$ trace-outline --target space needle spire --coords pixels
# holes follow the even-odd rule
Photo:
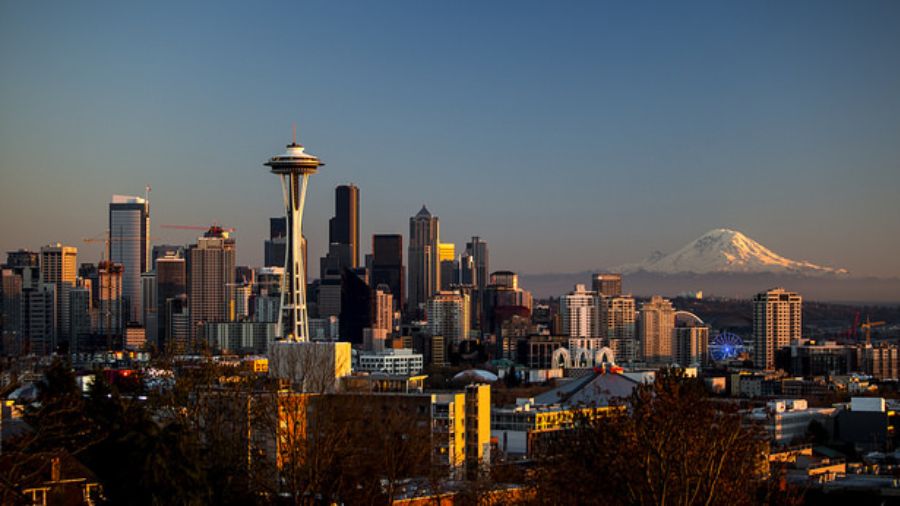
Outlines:
[[[287,225],[287,238],[284,275],[282,283],[281,300],[281,308],[279,314],[279,335],[286,340],[296,342],[309,342],[308,316],[306,300],[306,285],[304,259],[302,252],[302,221],[309,176],[318,172],[318,167],[325,165],[318,158],[304,151],[304,147],[296,142],[296,130],[294,130],[294,138],[284,154],[271,157],[264,165],[270,167],[273,174],[279,175],[281,179]]]

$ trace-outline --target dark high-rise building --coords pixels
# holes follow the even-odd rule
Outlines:
[[[364,278],[364,273],[344,268],[342,271],[340,288],[341,296],[339,319],[339,340],[359,344],[363,343],[363,329],[371,327],[373,314],[372,299],[372,290]]]
[[[38,288],[27,292],[27,303],[24,307],[23,324],[23,333],[26,337],[30,352],[39,355],[46,355],[55,351],[57,346],[58,312],[57,283],[41,283]]]
[[[146,199],[134,196],[114,195],[109,206],[109,260],[123,266],[122,290],[123,296],[127,303],[126,312],[130,321],[142,323],[143,317],[141,274],[149,270],[150,263],[149,226],[149,203]]]
[[[287,242],[287,226],[285,217],[274,217],[270,219],[270,238],[264,242],[264,265],[267,267],[284,267],[285,263],[285,250]]]
[[[114,349],[117,342],[121,340],[124,330],[123,286],[123,265],[107,261],[101,261],[98,265],[98,274],[99,298],[97,306],[97,333],[104,339],[107,350]]]
[[[99,271],[97,265],[92,263],[80,263],[78,271],[78,278],[80,278],[87,281],[91,289],[91,303],[92,307],[96,307],[99,300]]]
[[[16,273],[12,268],[5,267],[0,270],[0,293],[2,302],[0,308],[0,350],[5,355],[17,356],[23,353],[25,349],[22,340],[22,320],[23,302],[28,292],[23,292],[22,276]]]
[[[487,244],[477,236],[473,236],[471,242],[467,242],[466,249],[472,258],[474,265],[475,275],[475,279],[473,283],[479,290],[483,290],[489,282],[489,254]]]
[[[474,258],[467,250],[459,257],[459,272],[457,276],[458,282],[460,284],[474,287],[477,276],[475,266]]]
[[[354,268],[359,267],[359,188],[352,184],[337,186],[335,190],[335,216],[329,221],[329,243],[341,245],[341,267]]]
[[[472,308],[471,321],[474,328],[484,331],[484,316],[482,312],[484,304],[484,291],[489,282],[489,254],[487,244],[477,236],[473,236],[470,242],[466,243],[466,250],[460,261],[460,274],[459,279],[461,284],[469,285],[474,288],[471,295]]]
[[[439,237],[439,219],[431,214],[423,204],[422,210],[409,220],[410,233],[408,258],[409,264],[408,289],[408,313],[417,316],[421,315],[425,304],[432,295],[440,289],[440,275],[438,249]]]
[[[600,296],[613,297],[620,296],[622,293],[622,278],[621,274],[611,273],[597,273],[592,276],[592,290]]]
[[[404,287],[403,242],[402,235],[396,234],[375,234],[373,238],[373,248],[371,272],[371,282],[372,286],[386,285],[392,293],[394,310],[402,310],[404,302]]]
[[[13,273],[21,277],[23,290],[35,289],[39,286],[40,280],[40,256],[38,252],[21,249],[20,250],[8,252],[6,267],[12,269]]]
[[[186,294],[187,290],[185,259],[175,256],[166,256],[156,260],[157,288],[158,334],[159,346],[165,348],[170,337],[168,332],[171,327],[169,323],[170,318],[168,301]]]

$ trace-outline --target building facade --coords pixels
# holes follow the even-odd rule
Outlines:
[[[409,314],[417,315],[432,295],[440,288],[440,273],[438,257],[439,231],[439,220],[435,215],[433,217],[424,205],[417,215],[409,219],[409,248],[408,255],[409,267],[408,308]]]
[[[671,363],[673,359],[673,334],[675,326],[675,310],[670,301],[658,296],[653,296],[650,301],[642,304],[640,314],[640,338],[643,360],[649,363]]]
[[[562,331],[564,335],[574,338],[583,338],[596,337],[597,319],[597,307],[595,303],[596,298],[594,292],[587,291],[585,285],[577,283],[574,290],[560,299],[560,312],[562,324]]]
[[[776,351],[790,346],[792,340],[799,340],[802,336],[802,298],[799,294],[787,291],[783,288],[776,288],[765,292],[762,292],[753,297],[753,328],[754,350],[753,360],[754,366],[761,369],[770,370],[774,369]]]
[[[435,294],[427,302],[426,312],[428,333],[432,336],[443,336],[448,344],[456,344],[469,338],[470,319],[469,308],[469,301],[466,295],[456,291],[442,291]]]
[[[398,234],[375,234],[372,240],[373,253],[370,277],[373,286],[386,285],[392,296],[395,311],[402,311],[404,306],[405,280],[405,272],[403,260],[403,236]]]
[[[122,195],[113,195],[109,208],[109,236],[108,240],[109,260],[122,265],[123,270],[122,291],[125,302],[125,314],[127,321],[143,322],[143,310],[141,280],[141,274],[147,271],[150,263],[150,227],[149,202],[141,197]]]
[[[228,322],[228,303],[231,298],[229,288],[234,279],[235,263],[235,241],[222,229],[214,226],[202,237],[198,238],[198,243],[189,250],[190,270],[190,278],[189,301],[192,339],[199,337],[199,326],[209,322]]]
[[[611,273],[597,273],[592,276],[592,290],[600,296],[613,297],[622,295],[622,278],[621,274]]]
[[[77,248],[58,244],[41,247],[40,253],[40,275],[41,283],[49,283],[56,286],[56,321],[57,327],[55,333],[56,337],[62,341],[68,343],[71,317],[69,303],[69,292],[76,286],[77,270]]]

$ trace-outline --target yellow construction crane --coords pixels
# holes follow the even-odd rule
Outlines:
[[[866,345],[869,346],[871,345],[871,330],[872,328],[885,325],[884,321],[871,322],[867,316],[867,321],[859,326],[865,331],[866,341]]]

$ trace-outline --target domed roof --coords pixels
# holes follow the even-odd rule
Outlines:
[[[488,371],[481,369],[469,369],[460,372],[453,377],[452,381],[456,382],[463,381],[470,382],[491,383],[495,382],[499,379],[498,376]]]

